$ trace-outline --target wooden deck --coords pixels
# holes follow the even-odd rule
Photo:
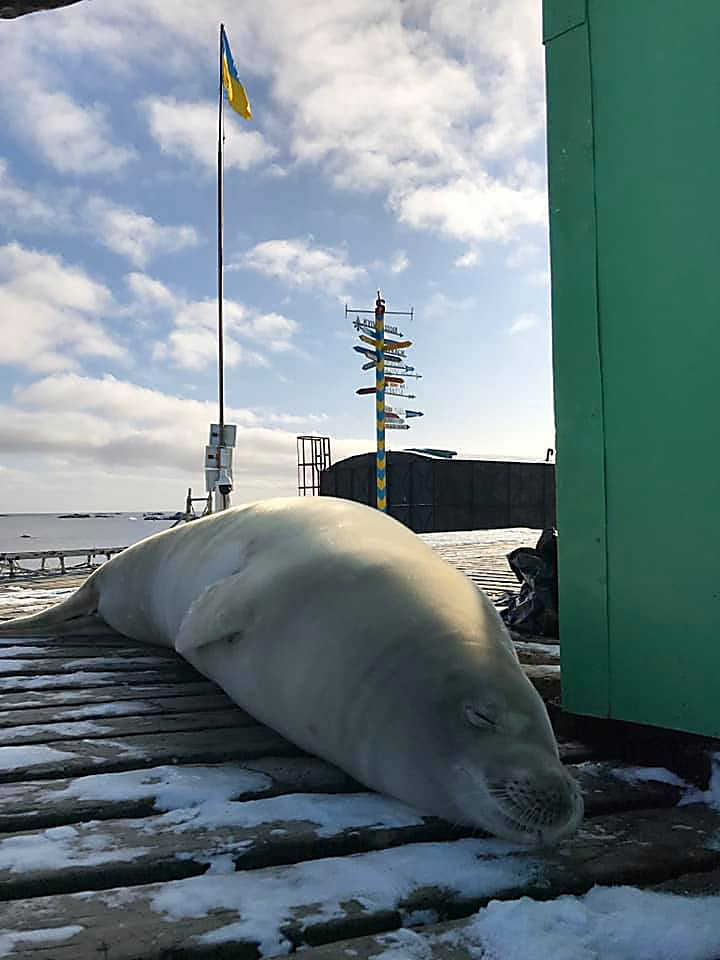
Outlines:
[[[658,766],[658,747],[637,758],[625,742],[569,739],[559,723],[560,755],[584,787],[587,818],[578,836],[543,854],[513,850],[368,792],[335,767],[307,755],[253,719],[174,654],[107,634],[93,637],[0,639],[0,955],[55,960],[132,960],[274,956],[302,947],[308,960],[363,959],[411,942],[425,951],[406,955],[446,960],[470,956],[453,937],[470,931],[470,916],[493,899],[581,894],[596,884],[627,883],[693,893],[720,891],[720,814],[706,804],[677,805],[685,788],[638,774],[628,763]],[[483,547],[432,542],[435,547],[494,595],[516,584],[503,558],[514,544]],[[37,609],[82,579],[69,573],[0,587],[0,618]],[[518,638],[518,651],[527,671],[547,699],[559,698],[558,645]],[[706,745],[692,744],[698,786],[705,788],[710,766]]]

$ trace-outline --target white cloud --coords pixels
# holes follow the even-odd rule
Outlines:
[[[200,244],[196,230],[189,225],[171,226],[158,223],[152,217],[111,201],[97,194],[92,194],[86,198],[79,196],[76,189],[57,189],[52,191],[47,183],[37,182],[32,192],[24,188],[11,177],[5,160],[0,157],[0,213],[4,225],[20,232],[58,231],[88,234],[99,244],[128,259],[136,266],[142,266],[155,257]]]
[[[181,102],[171,97],[146,99],[143,104],[150,131],[163,152],[205,168],[209,172],[217,168],[217,108],[207,103]],[[231,111],[226,111],[225,124],[224,167],[230,169],[245,170],[271,160],[279,152],[256,130],[247,130],[242,128]]]
[[[285,138],[296,161],[320,167],[336,186],[361,191],[382,191],[401,220],[417,228],[475,240],[505,239],[529,225],[545,223],[543,169],[527,154],[542,151],[544,100],[540,5],[532,0],[416,0],[346,0],[330,8],[325,0],[307,0],[301,5],[290,5],[284,0],[256,0],[235,11],[224,10],[237,61],[252,95],[253,75],[261,75],[269,93],[264,126]],[[219,0],[193,6],[176,0],[106,0],[102,3],[87,3],[37,23],[23,35],[38,57],[59,49],[102,59],[103,67],[121,72],[156,60],[162,50],[165,71],[181,80],[213,68],[217,22],[223,11]],[[197,161],[210,172],[215,162],[215,105],[152,97],[144,102],[151,128],[163,149]],[[270,160],[275,150],[257,131],[249,131],[229,112],[228,165],[244,169]]]
[[[266,241],[258,244],[233,263],[231,268],[247,267],[279,280],[292,287],[312,288],[342,296],[347,288],[365,277],[366,269],[348,263],[346,252],[340,249],[314,246],[310,238]]]
[[[530,329],[538,325],[539,323],[539,318],[534,313],[522,313],[511,325],[508,331],[510,335],[515,335]]]
[[[176,396],[108,376],[97,378],[66,373],[44,378],[14,392],[12,406],[0,407],[0,443],[7,457],[17,457],[16,501],[11,507],[16,510],[40,500],[47,509],[99,509],[180,508],[190,484],[198,496],[203,489],[202,463],[209,423],[216,419],[215,404]],[[290,495],[296,492],[296,429],[315,430],[326,421],[324,415],[227,408],[227,420],[239,425],[235,463],[236,503],[263,496]],[[345,441],[335,448],[350,453],[364,448],[362,442]]]
[[[454,266],[461,268],[464,268],[476,265],[479,259],[479,253],[475,250],[469,250],[454,261]]]
[[[135,149],[114,143],[104,109],[96,104],[84,105],[76,101],[67,93],[47,87],[45,77],[36,78],[34,69],[29,72],[26,67],[20,77],[7,78],[4,70],[0,76],[5,93],[1,95],[2,104],[22,142],[32,147],[58,172],[81,175],[101,173],[114,173],[125,167],[136,155]],[[32,83],[28,78],[32,74]]]
[[[3,338],[0,363],[17,364],[36,371],[49,371],[75,368],[82,356],[103,356],[115,359],[125,359],[125,349],[115,342],[104,329],[99,318],[114,308],[113,298],[108,288],[89,277],[82,269],[66,265],[58,256],[25,248],[15,242],[0,248],[0,314],[3,320]]]
[[[473,295],[462,298],[453,298],[437,291],[422,308],[422,316],[431,319],[451,321],[454,315],[467,313],[476,308],[477,300]]]
[[[407,269],[410,264],[410,262],[404,251],[401,250],[397,252],[390,265],[390,269],[393,274],[397,274],[402,272]]]
[[[92,228],[96,239],[114,252],[127,257],[134,265],[142,267],[151,259],[163,253],[171,253],[200,243],[196,230],[189,226],[167,226],[157,223],[152,217],[111,202],[97,195],[88,201],[86,209],[86,221]]]
[[[449,236],[470,240],[508,240],[519,228],[530,225],[543,225],[546,215],[546,198],[543,192],[533,187],[512,187],[479,172],[474,178],[461,177],[441,186],[424,186],[394,195],[391,201],[401,220],[415,227],[435,229]]]
[[[134,272],[126,275],[125,280],[133,299],[132,304],[133,308],[143,312],[153,309],[173,309],[178,303],[178,297],[163,283],[142,273]]]
[[[224,345],[224,358],[226,367],[234,367],[243,364],[255,366],[270,366],[265,352],[278,353],[297,350],[293,338],[299,328],[297,322],[278,313],[263,313],[252,309],[234,300],[225,298],[223,306]],[[172,330],[165,340],[157,342],[153,349],[154,359],[169,358],[178,366],[188,369],[203,369],[217,363],[217,326],[218,318],[217,299],[187,302],[176,299]],[[139,285],[136,280],[136,289],[142,293],[141,287],[148,289],[146,281]],[[151,298],[160,292],[150,290]]]
[[[44,228],[50,225],[56,226],[57,210],[35,191],[28,191],[14,181],[9,172],[7,162],[4,158],[0,157],[0,209],[3,223],[6,228],[18,226],[33,228]]]

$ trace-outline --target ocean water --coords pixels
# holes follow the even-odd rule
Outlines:
[[[174,524],[175,513],[150,514],[137,513],[113,513],[75,517],[70,517],[57,514],[18,514],[0,515],[0,553],[49,550],[58,549],[125,547]],[[149,520],[149,516],[158,518]]]

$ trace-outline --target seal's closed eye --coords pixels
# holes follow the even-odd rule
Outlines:
[[[473,704],[464,704],[464,714],[469,723],[475,726],[488,729],[494,728],[497,724],[497,720],[496,711],[489,705],[481,708]]]

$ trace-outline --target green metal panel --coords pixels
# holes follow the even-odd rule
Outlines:
[[[586,0],[545,0],[543,12],[543,38],[546,42],[573,28],[585,22],[586,16]]]
[[[720,736],[720,447],[714,440],[720,364],[719,199],[720,125],[717,95],[720,90],[720,2],[695,0],[689,7],[674,0],[588,0],[587,23],[551,40],[547,47],[549,147],[557,438],[557,482],[564,701],[569,710],[600,714],[599,685],[590,678],[598,669],[606,679],[608,713],[613,717]],[[608,647],[597,667],[599,601],[589,586],[598,583],[599,562],[590,553],[586,516],[600,511],[599,479],[590,484],[578,465],[591,463],[590,447],[604,477],[602,509],[606,517]],[[570,156],[556,132],[571,127],[580,108],[592,133],[593,178],[588,176],[586,155]],[[575,103],[580,64],[558,49],[583,34],[591,39],[584,69],[591,78],[592,96],[581,93],[582,108]],[[586,275],[591,246],[597,261],[596,303],[588,294],[574,305],[577,330],[571,329],[576,271]],[[574,250],[557,235],[571,222],[589,234],[587,208],[595,197],[595,239]],[[598,381],[602,391],[602,427],[591,436],[580,437],[575,415],[596,403]],[[592,324],[599,335],[600,361],[584,385],[572,365],[586,366]],[[567,190],[567,181],[579,183],[576,193]]]
[[[606,717],[609,708],[603,416],[596,287],[595,211],[588,28],[583,24],[557,37],[546,49],[547,67],[549,183],[552,269],[553,351],[557,445],[556,488],[563,692],[563,703],[567,709]]]

